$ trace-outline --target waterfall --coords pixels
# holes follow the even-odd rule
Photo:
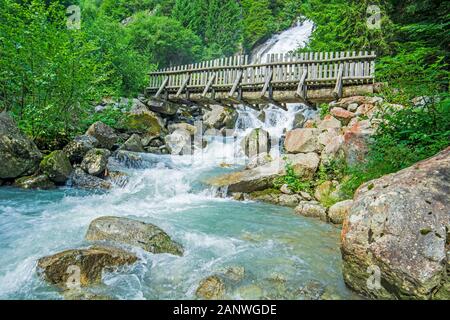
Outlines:
[[[255,62],[259,57],[263,63],[265,58],[266,54],[279,53],[288,53],[296,49],[305,47],[313,31],[314,26],[313,22],[302,17],[298,21],[296,25],[278,34],[274,35],[264,43],[258,46],[253,50],[251,55],[252,59],[252,62]]]

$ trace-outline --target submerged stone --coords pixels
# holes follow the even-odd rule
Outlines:
[[[206,278],[201,281],[198,288],[197,287],[196,293],[197,297],[208,300],[216,300],[223,299],[225,292],[225,286],[224,282],[219,276],[214,275]]]

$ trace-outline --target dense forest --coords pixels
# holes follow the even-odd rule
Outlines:
[[[0,110],[11,111],[22,129],[40,145],[51,149],[55,141],[66,141],[86,129],[89,124],[100,119],[113,126],[121,111],[110,110],[99,115],[92,112],[95,104],[105,97],[135,96],[144,90],[148,71],[162,67],[247,52],[273,34],[289,27],[303,16],[315,21],[315,30],[305,51],[375,50],[379,58],[377,65],[377,80],[386,84],[383,94],[389,101],[408,105],[413,97],[428,95],[436,102],[421,111],[407,109],[383,131],[374,150],[381,151],[373,157],[390,168],[377,170],[392,171],[432,154],[448,142],[449,86],[448,80],[450,3],[436,0],[361,0],[356,1],[334,0],[330,1],[312,0],[84,0],[76,1],[0,0]],[[381,8],[381,29],[372,29],[367,27],[367,7],[374,4]],[[67,20],[71,12],[65,9],[72,5],[80,6],[80,28],[67,28]],[[406,156],[399,163],[398,152]],[[387,149],[392,158],[386,160]]]

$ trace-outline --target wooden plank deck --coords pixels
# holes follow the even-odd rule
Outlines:
[[[261,57],[253,63],[248,63],[249,57],[245,55],[224,58],[187,65],[170,67],[150,73],[150,83],[145,93],[149,98],[164,101],[168,100],[175,103],[208,105],[213,104],[245,104],[250,105],[268,103],[280,104],[300,102],[304,103],[327,102],[346,96],[372,93],[375,80],[375,62],[376,56],[374,52],[312,52],[296,54],[271,54],[266,56],[263,63]]]

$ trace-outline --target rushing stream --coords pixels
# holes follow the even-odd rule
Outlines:
[[[104,285],[94,288],[97,293],[118,299],[193,299],[200,280],[230,267],[243,267],[245,271],[244,281],[227,287],[226,297],[236,299],[308,299],[312,298],[335,299],[348,299],[359,298],[345,287],[342,276],[339,243],[340,229],[320,221],[295,215],[292,209],[253,202],[239,202],[218,197],[215,190],[203,183],[209,177],[239,169],[240,165],[222,169],[221,164],[231,160],[243,164],[238,141],[252,128],[262,127],[278,138],[292,127],[296,113],[301,112],[309,119],[315,112],[300,105],[289,105],[288,112],[272,107],[266,113],[265,121],[261,123],[255,110],[240,108],[236,128],[237,140],[212,139],[205,150],[193,160],[192,156],[142,155],[145,160],[138,168],[129,168],[111,158],[110,165],[130,175],[129,183],[123,188],[116,188],[106,193],[90,192],[67,188],[48,191],[26,191],[8,187],[0,188],[0,299],[61,299],[63,295],[40,279],[36,272],[36,259],[67,249],[89,246],[84,237],[89,223],[95,218],[107,215],[128,217],[155,224],[163,229],[175,240],[182,244],[185,250],[183,258],[165,254],[153,255],[138,249],[133,249],[141,259],[134,266],[104,275]],[[275,36],[259,49],[259,55],[274,51],[287,52],[308,39],[313,23],[307,21]]]
[[[252,202],[240,202],[216,197],[214,190],[202,183],[207,177],[237,169],[237,167],[225,169],[219,166],[221,159],[229,157],[236,149],[235,144],[212,140],[204,152],[201,163],[192,160],[191,156],[143,155],[146,159],[139,168],[128,168],[114,161],[110,163],[131,175],[129,184],[124,188],[118,188],[106,193],[95,193],[66,188],[50,191],[25,191],[13,188],[0,188],[0,298],[13,299],[61,299],[59,292],[45,283],[36,275],[36,259],[66,249],[87,246],[83,238],[90,222],[97,217],[107,215],[130,217],[158,225],[184,246],[185,254],[181,257],[164,254],[155,255],[134,249],[141,258],[140,262],[127,269],[105,275],[104,285],[96,288],[99,293],[117,299],[195,299],[195,289],[202,278],[232,266],[245,267],[245,280],[237,286],[228,288],[227,297],[238,299],[302,299],[324,295],[323,298],[356,298],[343,284],[339,246],[339,229],[319,221],[295,215],[292,209]],[[249,126],[261,126],[273,132],[281,132],[291,125],[296,112],[308,113],[296,107],[287,112],[275,108],[267,115],[265,123],[258,122],[256,111],[241,109],[236,131],[241,137]]]

